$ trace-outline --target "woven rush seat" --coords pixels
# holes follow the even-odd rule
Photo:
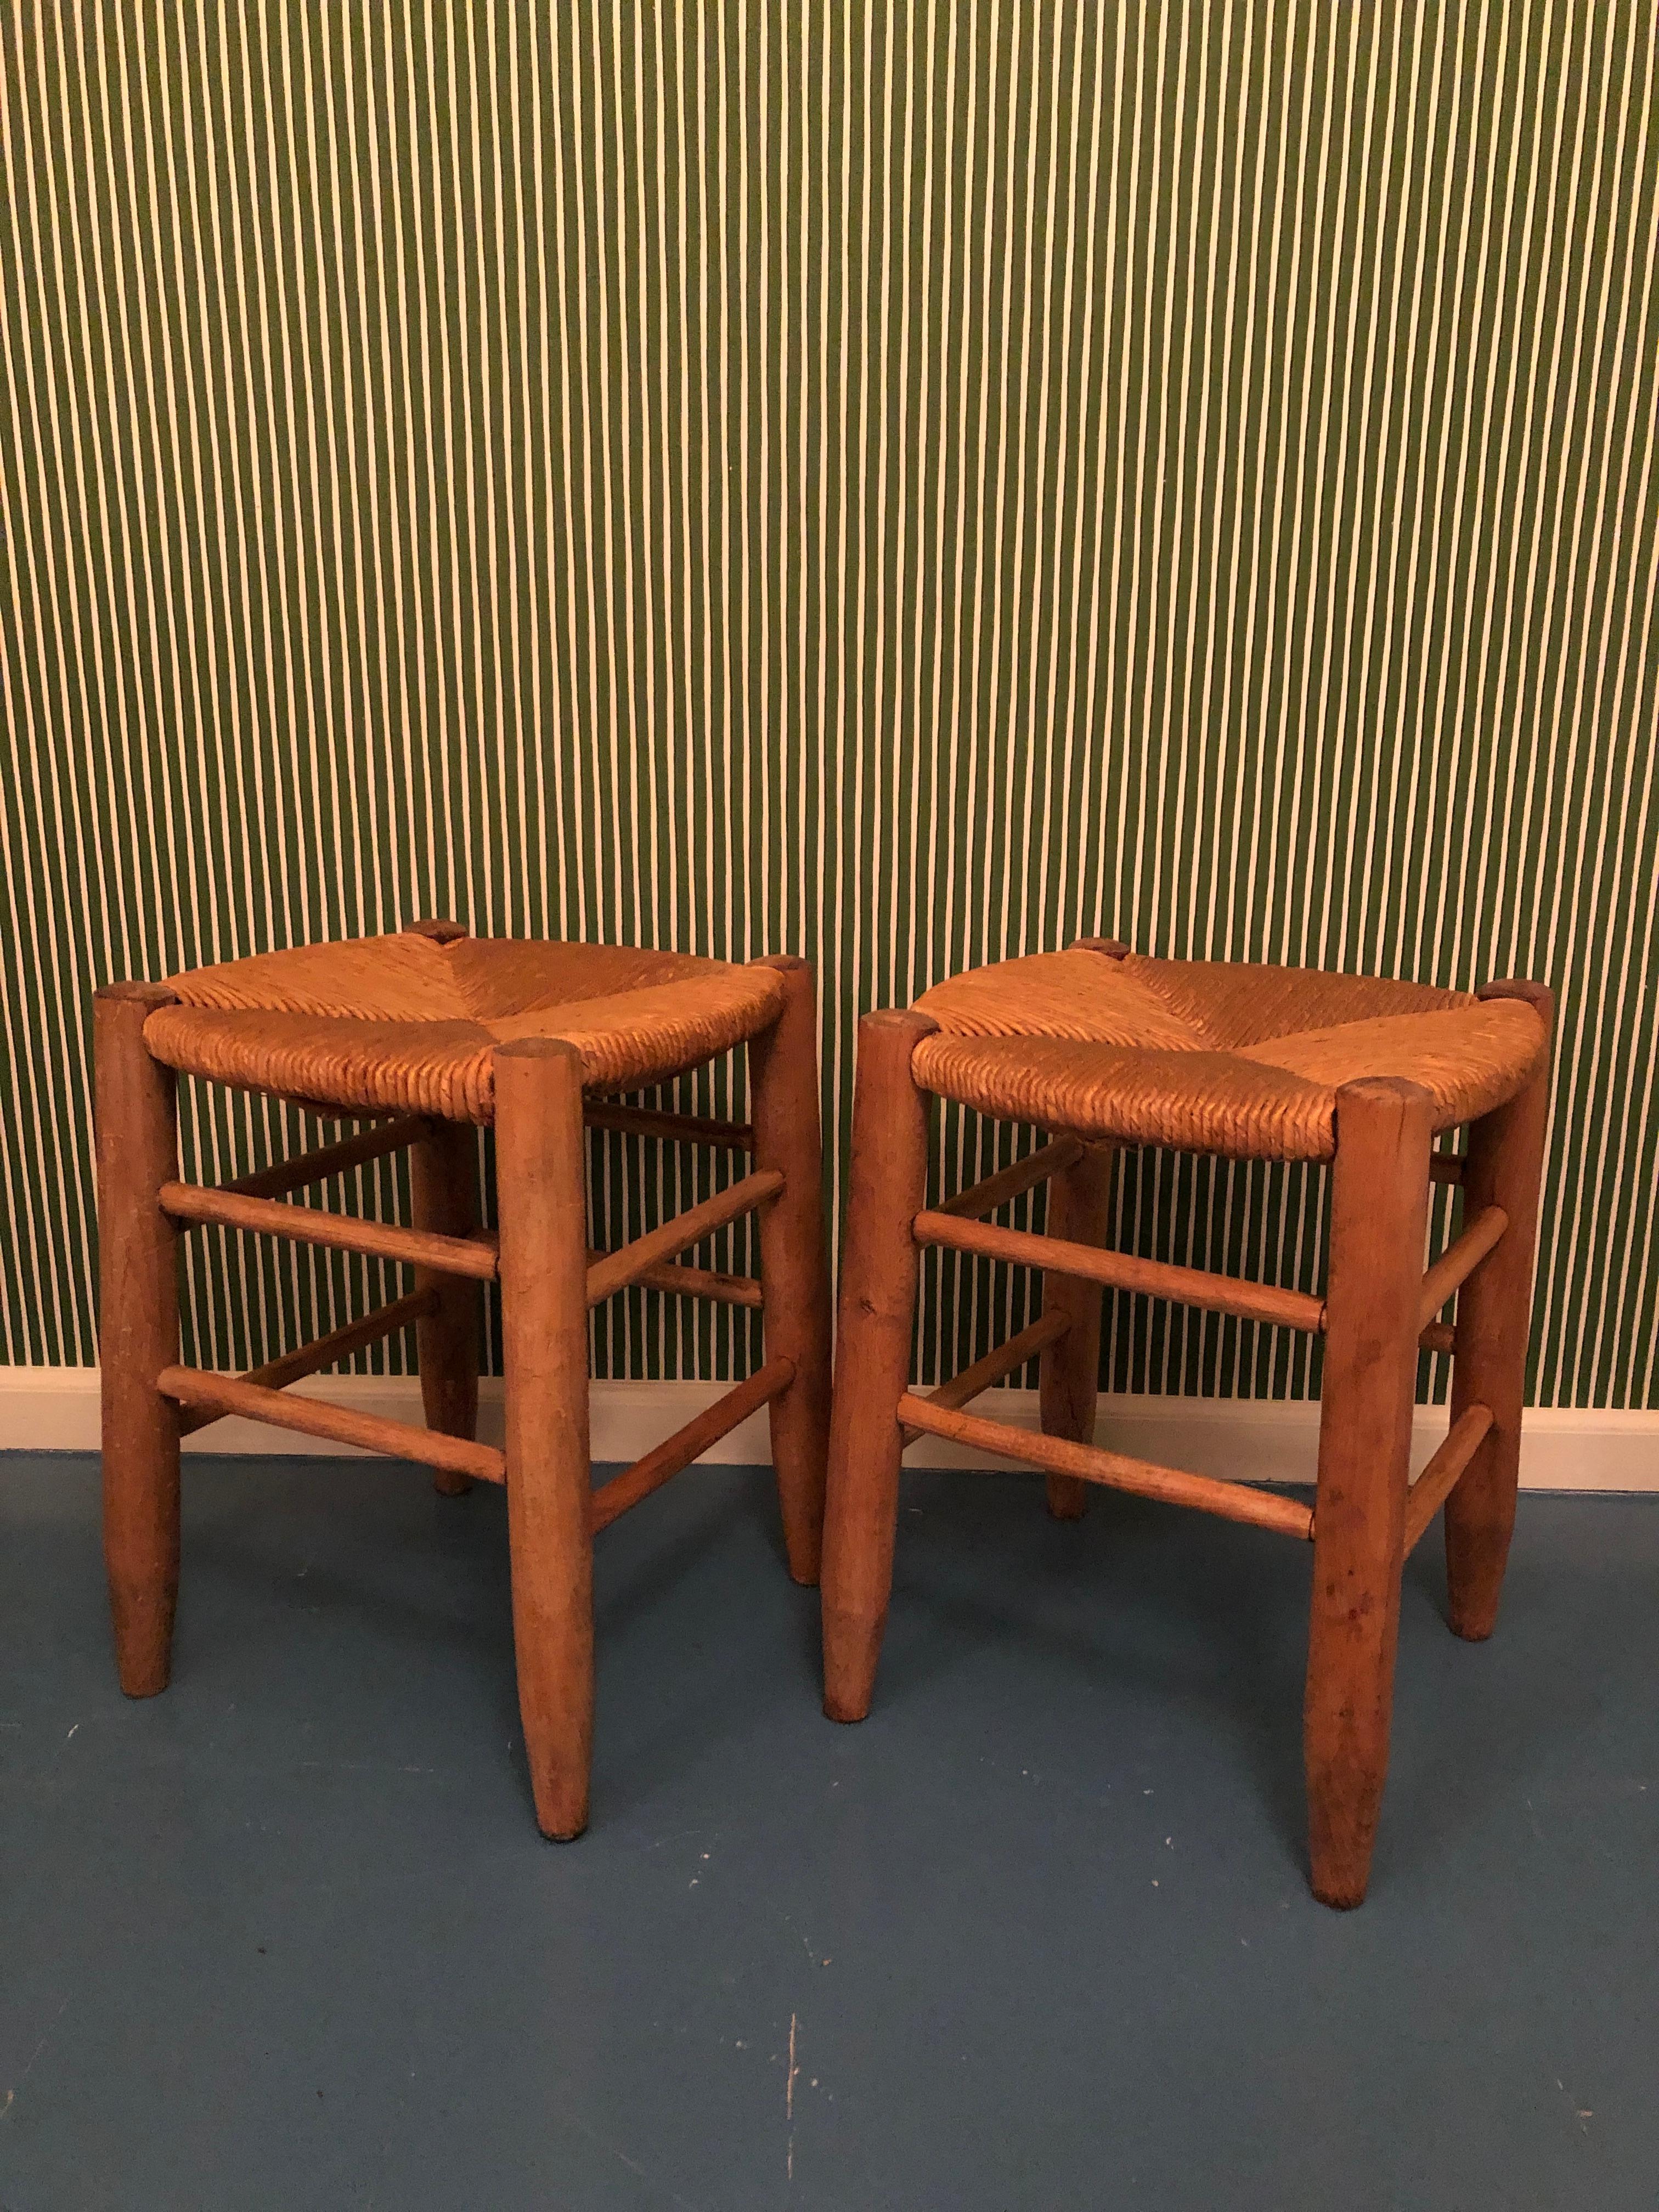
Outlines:
[[[494,1121],[494,1048],[529,1038],[562,1039],[580,1050],[585,1089],[604,1092],[652,1085],[700,1065],[764,1030],[777,1018],[785,988],[776,970],[666,951],[573,943],[404,934],[313,945],[191,969],[167,979],[179,1003],[158,1008],[145,1023],[144,1041],[153,1056],[177,1070],[218,1082],[350,1109],[414,1112],[483,1124]]]
[[[1488,1112],[1523,1089],[1548,1052],[1546,1027],[1529,1004],[1399,981],[1262,964],[1170,960],[1079,947],[965,971],[922,994],[915,1006],[939,1026],[916,1046],[914,1076],[929,1090],[984,1113],[1088,1137],[1258,1158],[1328,1160],[1334,1156],[1336,1089],[1354,1079],[1405,1078],[1429,1092],[1435,1129],[1441,1131]]]

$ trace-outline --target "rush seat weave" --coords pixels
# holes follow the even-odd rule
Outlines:
[[[777,1018],[785,988],[776,970],[666,951],[584,944],[406,934],[313,945],[185,971],[167,980],[180,1003],[158,1008],[145,1023],[144,1041],[153,1056],[175,1069],[214,1081],[354,1109],[410,1111],[485,1124],[495,1119],[493,1054],[496,1045],[533,1038],[561,1039],[580,1050],[586,1090],[613,1091],[650,1085],[697,1066],[764,1030]]]
[[[1488,1112],[1523,1089],[1548,1052],[1547,1029],[1530,1005],[1404,982],[1269,965],[1170,960],[1078,947],[972,969],[934,987],[915,1003],[939,1028],[916,1047],[914,1076],[926,1088],[987,1114],[1091,1137],[1260,1158],[1328,1160],[1334,1157],[1336,1090],[1352,1080],[1379,1077],[1409,1079],[1429,1093],[1437,1131]]]

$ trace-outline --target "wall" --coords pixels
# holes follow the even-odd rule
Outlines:
[[[831,1118],[845,1133],[854,1017],[964,964],[1103,929],[1151,950],[1370,967],[1461,986],[1513,971],[1550,979],[1564,1006],[1534,1358],[1536,1396],[1559,1405],[1656,1404],[1656,175],[1653,9],[1539,0],[1431,6],[788,4],[161,8],[17,1],[1,11],[0,440],[4,1034],[0,1333],[13,1363],[94,1359],[87,995],[96,982],[446,911],[484,931],[640,937],[723,955],[799,949],[822,965]],[[1121,1233],[1164,1249],[1313,1279],[1318,1191],[1301,1178],[1131,1159]],[[1305,1392],[1305,1357],[1198,1316],[1150,1317],[1123,1302],[1109,1359],[1133,1389]],[[192,1351],[229,1365],[363,1289],[344,1265],[248,1251],[221,1297],[191,1275]],[[716,1373],[749,1349],[713,1325],[633,1306],[599,1342],[603,1372]],[[983,1336],[1018,1295],[971,1273],[931,1280],[924,1366]],[[207,1170],[270,1141],[262,1112],[191,1097],[188,1148]],[[602,1175],[613,1234],[658,1202],[653,1166],[616,1153]]]

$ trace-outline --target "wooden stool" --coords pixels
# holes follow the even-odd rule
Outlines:
[[[623,947],[473,939],[455,924],[431,921],[394,937],[305,947],[99,991],[95,1004],[106,1551],[120,1683],[130,1696],[150,1696],[166,1686],[179,1574],[180,1435],[229,1413],[430,1463],[447,1492],[476,1478],[506,1484],[520,1700],[538,1820],[546,1835],[574,1838],[587,1822],[592,1703],[592,1536],[766,1404],[791,1575],[808,1585],[818,1577],[829,1393],[829,1299],[823,1235],[816,1017],[811,969],[792,957],[743,965]],[[212,1222],[399,1261],[415,1270],[411,1293],[240,1378],[181,1367],[175,1258],[180,1228]],[[761,1370],[596,1493],[590,1488],[587,1310],[632,1284],[763,1310],[767,1358]],[[587,1249],[584,1125],[752,1155],[752,1167],[727,1188],[613,1253]],[[176,1070],[372,1124],[348,1139],[211,1189],[178,1182]],[[283,1387],[410,1324],[416,1328],[425,1428],[283,1395]],[[745,1042],[749,1044],[752,1127],[606,1103],[604,1097],[659,1084]],[[407,1146],[411,1156],[414,1226],[400,1227],[283,1201],[290,1193]],[[475,1442],[481,1284],[500,1281],[506,1380],[506,1450]],[[682,1266],[676,1259],[720,1227],[759,1210],[759,1279]],[[495,1125],[500,1232],[480,1230],[473,1124]]]
[[[1074,1518],[1092,1482],[1188,1505],[1312,1541],[1313,1586],[1304,1729],[1313,1888],[1327,1904],[1352,1906],[1364,1899],[1386,1770],[1402,1561],[1443,1504],[1452,1628],[1471,1640],[1492,1632],[1512,1528],[1553,1015],[1550,993],[1532,982],[1494,982],[1476,995],[1319,971],[1143,958],[1110,940],[1086,939],[1067,951],[972,970],[928,991],[911,1011],[871,1013],[860,1028],[823,1582],[826,1712],[848,1722],[868,1712],[890,1594],[901,1452],[923,1433],[1005,1455],[1046,1470],[1050,1511]],[[1093,1446],[1102,1286],[1109,1285],[1323,1335],[1323,1384],[1316,1503],[1146,1463]],[[1324,1299],[1107,1250],[1112,1146],[1161,1146],[1234,1158],[1331,1163],[1329,1273]],[[1043,1314],[1000,1349],[924,1396],[907,1389],[921,1246],[990,1255],[1044,1271]],[[931,1097],[1060,1133],[1027,1158],[931,1210],[925,1208]],[[1408,1460],[1419,1346],[1454,1356],[1450,1433],[1413,1484]],[[970,1399],[1034,1357],[1041,1357],[1041,1436],[963,1413]],[[1430,1182],[1462,1184],[1462,1232],[1424,1273]],[[993,1226],[983,1217],[1046,1179],[1047,1235]],[[1471,1125],[1463,1154],[1431,1149],[1435,1132]],[[1460,1287],[1455,1326],[1437,1318]]]

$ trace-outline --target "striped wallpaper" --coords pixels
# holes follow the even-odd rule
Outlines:
[[[4,691],[0,1332],[14,1364],[94,1359],[87,999],[95,982],[450,912],[480,931],[636,938],[721,955],[798,949],[821,963],[830,1127],[845,1147],[854,1018],[965,964],[1103,930],[1151,951],[1360,966],[1460,986],[1514,971],[1547,977],[1564,1005],[1534,1364],[1542,1403],[1659,1404],[1656,1268],[1656,11],[1643,0],[0,0],[0,681]],[[1145,1248],[1313,1279],[1318,1179],[1145,1156],[1125,1163],[1121,1233]],[[205,1242],[190,1283],[191,1355],[228,1366],[343,1310],[373,1268]],[[1122,1301],[1108,1353],[1117,1382],[1142,1390],[1307,1391],[1306,1354],[1219,1318],[1152,1314]],[[666,1313],[637,1301],[599,1326],[600,1372],[715,1374],[749,1357],[750,1316]],[[1017,1316],[1018,1289],[953,1261],[929,1279],[920,1357],[931,1372]],[[648,1219],[680,1171],[618,1141],[598,1167],[604,1234]],[[217,1172],[274,1141],[263,1109],[191,1097],[191,1164]],[[971,1174],[983,1139],[954,1119],[946,1151]]]

